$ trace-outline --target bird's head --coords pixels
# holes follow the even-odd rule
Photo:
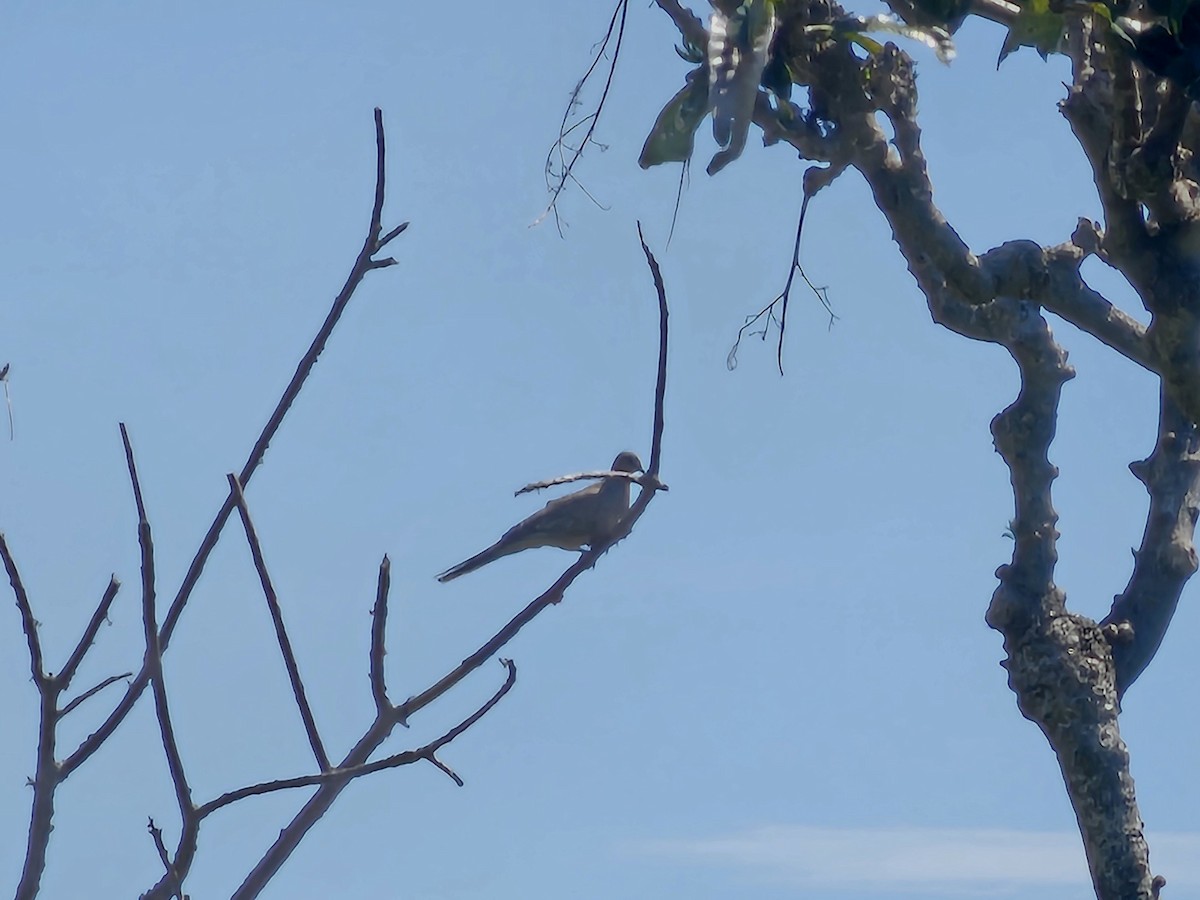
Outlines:
[[[637,454],[631,451],[623,451],[617,455],[611,467],[611,471],[628,472],[638,472],[645,470]]]

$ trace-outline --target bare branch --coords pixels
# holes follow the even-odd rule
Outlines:
[[[186,875],[195,852],[199,821],[196,817],[181,756],[171,720],[163,671],[156,611],[156,580],[153,542],[131,444],[125,424],[119,423],[130,479],[138,514],[138,536],[141,555],[142,589],[142,610],[145,651],[143,670],[148,672],[161,739],[181,818],[181,835],[175,859],[168,867],[164,880],[151,892],[176,889]]]
[[[377,107],[374,112],[376,148],[376,179],[373,206],[367,235],[343,287],[335,299],[326,318],[259,436],[239,476],[239,483],[246,488],[292,404],[304,385],[332,332],[365,275],[374,267],[374,256],[382,246],[380,235],[384,199],[386,150],[382,113]],[[234,500],[231,492],[226,498],[206,534],[163,620],[160,637],[160,650],[165,652],[178,621],[234,507]],[[67,777],[94,753],[124,720],[149,682],[150,670],[144,665],[109,716],[62,764],[63,778]],[[389,231],[389,240],[396,235]]]
[[[500,650],[543,610],[561,600],[566,590],[580,574],[594,566],[605,552],[628,535],[655,495],[663,434],[668,340],[668,313],[666,295],[656,261],[643,240],[642,244],[655,281],[659,305],[660,342],[653,425],[651,460],[646,474],[655,480],[647,482],[614,534],[589,549],[545,591],[531,602],[491,638],[450,672],[419,694],[377,715],[376,720],[345,757],[337,770],[314,780],[281,782],[276,789],[320,783],[318,789],[270,847],[233,896],[232,900],[247,900],[256,896],[288,858],[311,828],[331,806],[351,778],[340,772],[368,765],[370,755],[389,735],[395,723],[405,723],[411,715],[443,695]],[[373,666],[373,671],[382,672],[382,651]],[[373,647],[382,647],[382,638],[373,640]],[[440,745],[435,741],[428,753],[435,753]],[[372,688],[378,699],[382,686]],[[237,797],[221,801],[225,806]],[[384,583],[381,571],[381,592]]]
[[[58,715],[59,719],[63,718],[78,706],[89,698],[107,687],[124,679],[133,678],[133,672],[127,672],[117,675],[109,676],[96,685],[81,694],[70,701],[60,710]]]
[[[551,198],[546,208],[533,224],[539,224],[553,211],[560,236],[562,232],[561,221],[558,215],[557,200],[569,181],[574,181],[573,169],[592,139],[612,85],[622,44],[629,0],[618,0],[605,35],[588,70],[573,90],[560,124],[559,137],[547,155],[546,169],[548,177],[551,171],[551,160],[556,149],[559,153],[560,167],[556,182],[551,189]],[[569,163],[561,152],[567,148],[565,141],[575,126],[567,127],[567,121],[578,102],[582,89],[598,66],[614,34],[614,27],[616,36],[612,57],[596,111],[585,119],[588,123],[584,136],[577,147],[573,150]]]
[[[434,756],[431,755],[428,761],[454,781],[457,786],[463,787],[465,783],[462,778],[455,773],[452,769]]]
[[[1012,241],[990,251],[980,259],[981,268],[990,276],[1000,296],[1026,298],[1059,315],[1132,361],[1157,374],[1161,367],[1144,327],[1086,284],[1078,269],[1088,253],[1072,242],[1045,249],[1030,241]]]
[[[221,795],[198,808],[198,817],[203,818],[224,807],[248,797],[315,785],[344,785],[354,779],[388,769],[427,760],[449,774],[462,787],[462,781],[434,758],[437,751],[465,732],[497,704],[515,684],[516,670],[512,660],[501,660],[508,670],[506,680],[486,702],[465,719],[434,740],[417,749],[404,751],[373,762],[341,767],[331,771],[288,779],[283,779],[247,786]],[[234,897],[244,896],[240,890]],[[248,886],[243,884],[241,891]]]
[[[10,441],[15,440],[15,433],[12,406],[8,377],[11,364],[7,363],[0,370],[0,384],[3,384],[4,393],[7,410],[8,422],[10,434]]]
[[[816,288],[805,273],[799,259],[804,224],[809,203],[815,194],[832,182],[846,169],[845,163],[824,168],[812,167],[806,170],[804,177],[804,192],[794,242],[792,258],[784,288],[770,303],[756,314],[748,317],[740,329],[727,357],[727,368],[734,370],[737,365],[737,353],[742,338],[746,331],[765,316],[768,320],[760,333],[765,341],[770,323],[778,324],[777,359],[778,372],[783,376],[783,351],[787,311],[794,279],[797,273],[822,304],[830,317],[830,327],[836,318],[824,290]],[[781,308],[777,319],[774,312],[777,305]]]
[[[1075,375],[1062,348],[1055,343],[1043,316],[1034,312],[1023,321],[1012,320],[1006,345],[1018,364],[1022,379],[1019,397],[991,422],[996,448],[1010,470],[1017,512],[1010,526],[1015,540],[1012,562],[998,570],[999,584],[988,612],[988,624],[1006,635],[1015,634],[1023,637],[1040,617],[1065,615],[1065,597],[1054,581],[1058,517],[1053,507],[1051,489],[1058,470],[1048,460],[1048,449],[1054,437],[1062,385]]]
[[[42,651],[37,630],[38,624],[34,617],[29,598],[13,557],[2,532],[0,532],[0,557],[2,557],[21,617],[22,626],[27,642],[32,679],[40,690],[48,681],[48,676],[44,672]]]
[[[380,566],[377,584],[377,595],[372,611],[371,645],[369,658],[370,666],[370,681],[378,717],[385,717],[391,715],[392,707],[387,694],[384,659],[386,655],[386,626],[388,611],[388,597],[390,586],[390,558],[385,554]]]
[[[328,771],[331,767],[313,715],[286,628],[278,598],[266,566],[261,546],[249,512],[241,486],[236,475],[230,472],[227,476],[243,526],[271,618],[297,705],[316,761],[321,771]]]
[[[182,882],[171,861],[163,839],[162,830],[155,825],[153,818],[148,818],[148,830],[151,835],[160,860],[167,874],[171,896],[184,900],[182,892]]]
[[[1160,396],[1159,435],[1155,449],[1148,459],[1129,465],[1134,475],[1145,485],[1151,499],[1140,549],[1134,553],[1135,566],[1125,591],[1116,597],[1102,627],[1130,623],[1132,631],[1112,643],[1118,695],[1122,695],[1154,658],[1173,616],[1185,583],[1198,570],[1194,536],[1200,497],[1200,436],[1194,423],[1188,420],[1164,391]]]
[[[1022,713],[1042,729],[1057,756],[1077,818],[1098,897],[1149,897],[1152,875],[1129,768],[1129,756],[1118,727],[1119,704],[1111,648],[1103,630],[1087,618],[1065,611],[1065,598],[1053,579],[1057,518],[1050,499],[1050,486],[1057,472],[1046,456],[1054,435],[1061,385],[1074,375],[1041,316],[1030,316],[1006,345],[1020,366],[1023,384],[1018,399],[993,421],[996,446],[1011,471],[1017,512],[1012,529],[1016,540],[1012,564],[999,568],[1000,582],[988,611],[987,623],[1004,634],[1010,683]]]
[[[1159,372],[1161,367],[1148,338],[1146,328],[1093,289],[1083,280],[1079,267],[1086,255],[1075,243],[1068,243],[1045,250],[1045,278],[1033,292],[1033,298],[1042,305],[1135,363],[1152,372]]]
[[[410,224],[409,222],[404,222],[394,228],[385,235],[380,238],[378,242],[378,249],[381,249],[406,230]]]
[[[30,782],[33,792],[25,861],[15,895],[18,900],[31,900],[38,895],[53,823],[55,791],[62,779],[61,770],[55,758],[58,720],[57,704],[61,689],[58,680],[44,672],[42,651],[37,630],[38,625],[22,580],[4,536],[0,532],[0,556],[3,560],[22,620],[22,626],[27,641],[32,679],[39,694],[39,712],[36,774]]]
[[[659,265],[654,255],[646,244],[639,221],[637,226],[639,241],[651,272],[659,310],[659,344],[652,430],[652,445],[650,461],[645,474],[657,481],[661,460],[661,449],[665,420],[664,412],[669,340],[669,312],[664,283]],[[640,482],[647,490],[640,494],[636,505],[641,503],[644,498],[648,504],[655,491],[666,486]]]
[[[113,575],[101,599],[73,652],[57,678],[61,690],[67,689],[85,655],[93,644],[101,624],[107,619],[109,611],[121,584]],[[77,698],[76,703],[85,698]]]

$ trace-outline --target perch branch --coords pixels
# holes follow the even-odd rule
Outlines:
[[[500,650],[543,610],[561,600],[566,590],[580,574],[594,566],[605,552],[628,535],[655,495],[664,424],[663,406],[665,398],[668,333],[667,301],[657,264],[647,249],[658,296],[660,337],[652,439],[651,459],[646,474],[655,478],[641,491],[616,532],[610,538],[591,547],[545,591],[531,602],[492,637],[454,669],[424,691],[400,704],[380,710],[371,726],[340,763],[339,770],[353,769],[367,764],[371,753],[387,738],[395,724],[407,722],[411,715],[443,695]],[[323,777],[317,790],[281,833],[233,895],[233,900],[249,900],[257,895],[337,798],[350,780],[336,772]],[[377,663],[373,663],[373,690],[378,705],[383,691],[381,674],[376,681],[374,672],[382,672],[382,652],[380,648]],[[381,567],[380,591],[385,593],[386,579]],[[382,637],[377,645],[382,648]]]

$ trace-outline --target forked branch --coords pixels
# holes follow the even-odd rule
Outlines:
[[[271,790],[317,784],[317,790],[282,832],[234,894],[232,900],[247,900],[257,896],[353,778],[369,772],[426,758],[460,784],[461,779],[435,757],[439,742],[372,763],[369,757],[395,727],[442,696],[495,655],[541,612],[562,600],[567,589],[584,572],[593,567],[602,555],[628,535],[662,485],[658,480],[663,432],[668,346],[668,309],[666,295],[657,261],[642,240],[642,245],[654,280],[659,312],[659,348],[650,458],[639,495],[613,536],[592,546],[553,583],[465,660],[428,688],[400,704],[392,705],[387,699],[383,669],[384,649],[383,645],[389,565],[386,557],[380,568],[378,593],[373,618],[371,661],[371,686],[377,709],[376,719],[334,771],[317,776],[307,776],[299,782],[278,782]],[[470,726],[504,695],[505,687],[471,717],[438,740],[446,742]],[[511,679],[516,676],[511,662],[507,662]]]

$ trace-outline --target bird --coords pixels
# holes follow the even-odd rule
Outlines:
[[[475,570],[497,559],[526,549],[549,546],[579,551],[612,535],[630,507],[630,481],[623,478],[607,478],[573,493],[551,500],[541,509],[511,528],[492,546],[437,575],[437,581],[444,583]],[[645,471],[639,458],[633,451],[622,451],[613,461],[611,471],[631,473]]]

